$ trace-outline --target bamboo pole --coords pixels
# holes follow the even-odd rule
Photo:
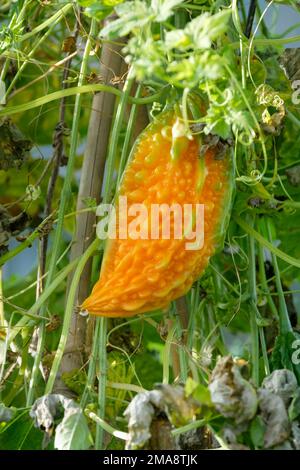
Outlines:
[[[114,111],[116,96],[109,93],[97,93],[93,99],[88,134],[81,175],[77,205],[78,212],[85,207],[84,199],[89,198],[95,198],[98,204],[100,201],[101,191],[112,120]],[[87,326],[89,319],[78,314],[78,307],[87,296],[89,292],[92,261],[90,259],[81,275],[76,294],[73,313],[66,346],[62,360],[59,374],[55,387],[56,391],[63,390],[66,394],[66,387],[60,378],[62,373],[70,372],[83,366],[87,344]],[[95,237],[95,212],[85,212],[77,214],[76,221],[76,230],[71,252],[71,261],[84,253]],[[122,65],[121,46],[104,43],[102,48],[100,72],[103,83],[108,84],[120,74]],[[73,274],[70,275],[68,285],[70,285]]]

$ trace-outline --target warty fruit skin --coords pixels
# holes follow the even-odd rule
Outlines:
[[[150,212],[151,204],[204,204],[204,246],[198,250],[186,250],[186,243],[194,240],[176,239],[171,236],[171,240],[157,239],[111,239],[107,240],[100,276],[90,295],[83,303],[81,308],[94,315],[110,317],[129,317],[142,313],[167,308],[171,301],[185,294],[204,271],[208,264],[210,258],[222,244],[231,207],[233,183],[232,172],[232,159],[228,152],[220,158],[216,147],[208,148],[202,156],[200,138],[196,136],[181,136],[174,141],[172,131],[178,123],[178,117],[172,108],[163,112],[142,132],[134,145],[116,195],[114,205],[118,209],[119,196],[127,196],[128,207],[133,203],[143,203]],[[171,213],[171,227],[174,220]],[[117,235],[119,229],[117,220]],[[128,222],[132,221],[129,215]]]

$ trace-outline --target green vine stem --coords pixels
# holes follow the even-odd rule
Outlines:
[[[53,23],[62,18],[68,13],[73,6],[73,3],[68,3],[65,5],[53,15],[30,31],[21,36],[19,40],[17,41],[20,43],[32,37],[41,31],[47,28],[53,24]]]
[[[270,373],[269,359],[268,358],[267,347],[265,337],[264,330],[262,326],[258,326],[259,337],[262,354],[262,356],[264,364],[265,375],[269,375]],[[263,322],[263,319],[259,310],[257,306],[257,304],[252,303],[252,306],[253,310],[256,314],[256,321],[259,325],[259,322]]]
[[[104,183],[103,196],[103,202],[106,203],[110,201],[111,197],[110,193],[113,176],[117,154],[117,150],[121,128],[126,107],[131,89],[134,82],[133,71],[131,68],[128,73],[127,79],[124,85],[123,91],[116,113],[113,127],[110,140],[111,142],[107,159],[107,171],[106,178]],[[125,151],[127,150],[125,147]]]
[[[256,354],[255,362],[254,363],[257,368],[253,373],[258,380],[259,378],[259,348],[258,341],[259,339],[264,365],[265,374],[268,375],[270,372],[268,357],[264,331],[263,326],[260,326],[258,322],[263,319],[258,307],[256,272],[256,247],[254,238],[250,235],[248,235],[249,239],[249,245],[251,248],[249,251],[249,261],[250,265],[249,274],[249,291],[251,302],[250,306],[251,322],[251,332],[253,336],[253,348],[252,353],[253,357]],[[259,244],[258,250],[261,248]],[[259,262],[260,264],[260,257]],[[254,220],[253,223],[254,226]]]
[[[21,26],[24,19],[25,18],[26,10],[31,0],[25,0],[23,3],[22,7],[18,16],[16,19],[13,16],[13,19],[9,24],[8,28],[11,28],[12,24],[12,21],[16,20],[15,21],[15,24],[19,26],[20,27]],[[2,68],[0,76],[0,83],[4,82],[9,66],[10,62],[10,58],[8,57],[7,57]],[[21,42],[19,38],[18,42]]]
[[[75,101],[74,114],[71,133],[71,142],[67,168],[62,190],[60,203],[58,213],[58,219],[52,247],[48,273],[45,285],[46,289],[51,283],[55,274],[57,260],[59,256],[62,239],[63,226],[66,209],[71,197],[71,183],[72,181],[78,142],[79,123],[82,98],[82,94],[77,94]],[[45,338],[45,323],[41,322],[38,333],[38,343],[29,388],[27,400],[27,405],[30,406],[34,399],[34,395],[33,388],[38,376],[43,350]],[[89,35],[86,43],[81,65],[78,82],[78,87],[82,86],[86,75],[90,53],[92,46],[92,39],[96,33],[97,29],[96,21],[92,19]],[[45,314],[47,307],[47,301],[42,306],[41,311],[41,315]]]
[[[22,331],[23,345],[20,358],[21,362],[17,375],[8,393],[4,399],[3,399],[7,405],[11,405],[12,402],[19,392],[20,393],[25,387],[25,396],[27,392],[26,389],[26,379],[25,381],[28,358],[28,351],[30,344],[29,340],[30,336],[28,333],[28,328],[24,328]]]
[[[300,41],[300,35],[297,35],[292,37],[274,38],[258,38],[253,40],[253,45],[256,46],[274,46],[274,47],[296,42]],[[237,42],[232,42],[229,47],[235,48],[239,47],[241,43]],[[248,39],[243,42],[248,43],[249,41]]]
[[[93,421],[97,424],[97,427],[101,427],[102,430],[107,432],[117,438],[125,441],[130,439],[129,438],[129,434],[122,431],[117,430],[114,428],[95,413],[88,410],[85,410],[86,415]]]
[[[94,383],[96,372],[97,358],[98,346],[98,342],[94,340],[92,344],[92,348],[91,353],[89,359],[89,364],[87,378],[85,386],[84,391],[81,398],[80,405],[83,408],[85,408],[88,402],[88,400],[92,392],[94,387]],[[100,332],[100,322],[96,321],[95,323],[94,338],[99,338]]]
[[[250,316],[251,338],[251,349],[252,371],[252,380],[257,387],[259,384],[259,337],[257,321],[256,315],[256,311],[253,307],[257,305],[256,280],[256,273],[255,250],[255,242],[254,238],[250,235],[248,235],[249,264],[249,269],[248,273],[249,277],[249,292],[251,300],[250,305]],[[251,227],[254,223],[254,220],[251,220]]]
[[[205,419],[198,419],[200,420],[196,420],[188,424],[178,428],[172,430],[171,433],[173,437],[175,437],[181,434],[197,429],[206,425],[207,424],[207,420]]]
[[[65,313],[64,317],[63,326],[58,347],[55,356],[46,387],[45,393],[50,393],[53,387],[65,346],[67,337],[68,330],[72,313],[72,308],[74,301],[77,286],[82,270],[83,270],[87,260],[98,246],[99,240],[97,239],[80,259],[77,265],[71,285]],[[40,334],[39,338],[36,357],[34,363],[32,373],[29,384],[29,388],[27,397],[26,406],[31,406],[34,398],[34,393],[37,382],[38,373],[43,351],[45,326],[45,322],[41,320],[39,330]],[[42,308],[46,305],[46,300],[42,303]]]
[[[259,384],[259,350],[261,347],[262,356],[264,364],[265,375],[270,374],[270,371],[265,338],[263,326],[259,326],[259,320],[263,320],[257,305],[258,301],[257,296],[256,265],[256,251],[255,240],[253,236],[248,234],[249,260],[249,286],[250,308],[251,345],[252,349],[252,378],[254,383],[258,386]],[[251,220],[251,228],[254,224],[254,220]]]
[[[57,225],[53,242],[50,264],[49,265],[49,272],[46,285],[51,282],[56,270],[56,262],[59,254],[61,243],[64,218],[67,205],[69,203],[71,196],[71,182],[73,178],[73,174],[78,142],[78,136],[80,115],[82,98],[80,93],[76,95],[76,96],[71,134],[71,143],[66,174],[63,185],[58,213]],[[80,70],[78,83],[78,87],[81,87],[85,78],[87,70],[89,57],[92,46],[92,39],[96,32],[96,24],[95,20],[92,20],[89,36],[87,40]]]
[[[271,251],[272,261],[273,265],[275,274],[275,282],[278,294],[279,306],[279,322],[280,330],[281,334],[285,334],[289,332],[293,331],[290,321],[289,315],[283,291],[280,274],[280,270],[279,269],[276,255]],[[271,223],[270,219],[262,221],[263,228],[270,241],[272,240],[271,227]]]
[[[58,16],[57,18],[45,33],[34,45],[28,54],[26,58],[20,67],[19,67],[17,72],[10,83],[6,91],[4,98],[5,101],[9,95],[10,92],[19,78],[24,69],[30,60],[33,56],[35,52],[47,38],[52,32],[57,23],[62,19]]]
[[[72,3],[68,3],[60,9],[53,15],[35,28],[31,31],[21,36],[18,40],[18,44],[20,44],[24,41],[29,39],[43,30],[49,27],[49,29],[44,36],[44,40],[48,36],[54,25],[58,23],[69,11],[73,7]],[[0,83],[4,82],[9,66],[11,58],[10,56],[6,56],[6,59],[2,68],[0,76]],[[27,7],[31,1],[25,0],[19,15],[16,21],[20,24],[22,22],[26,12]],[[8,90],[5,94],[4,98],[6,98],[10,89],[11,89],[16,80],[17,77],[21,71],[20,68],[15,77],[10,85]],[[7,115],[5,110],[10,108],[4,108],[3,116]],[[37,44],[30,53],[30,57],[36,48]],[[5,51],[3,51],[3,55],[5,55]]]
[[[96,238],[93,243],[89,247],[84,254],[80,259],[77,265],[71,284],[68,297],[62,330],[59,343],[54,359],[47,384],[45,390],[45,394],[51,393],[59,368],[60,364],[64,351],[67,339],[70,322],[73,310],[74,301],[76,293],[77,286],[82,272],[84,268],[86,263],[90,257],[99,247],[100,241]]]
[[[253,236],[256,241],[269,250],[272,254],[281,259],[287,263],[296,267],[300,268],[300,260],[297,259],[285,253],[276,247],[262,235],[259,233],[252,227],[240,217],[236,215],[233,217],[237,224],[241,226],[245,231],[247,233]]]
[[[11,250],[6,253],[0,257],[0,267],[23,251],[25,249],[31,246],[35,239],[37,239],[40,235],[43,228],[43,227],[47,225],[47,223],[51,221],[53,217],[53,214],[51,214],[41,222],[41,224],[26,238],[27,239],[18,245],[18,246]]]
[[[121,98],[123,94],[123,92],[113,86],[101,84],[91,84],[89,85],[79,85],[75,87],[71,87],[64,90],[60,90],[28,102],[18,105],[6,107],[0,110],[0,117],[7,116],[27,111],[34,108],[42,106],[50,102],[62,99],[63,98],[76,95],[80,96],[81,95],[87,93],[104,92],[111,93]],[[128,96],[128,102],[132,104],[149,104],[159,99],[165,88],[165,87],[158,92],[143,98],[132,97]]]
[[[3,302],[3,280],[2,269],[0,265],[0,331],[1,333],[1,328],[4,328],[6,324],[4,313]]]
[[[64,280],[68,275],[74,268],[78,263],[79,259],[77,258],[70,263],[58,273],[53,281],[46,290],[45,289],[41,295],[34,304],[22,318],[13,326],[8,338],[8,344],[10,345],[25,326],[33,326],[39,323],[44,318],[40,315],[33,320],[34,314],[38,312],[43,304]]]
[[[177,327],[177,325],[175,321],[172,326],[169,329],[165,344],[163,351],[163,381],[162,379],[163,384],[168,384],[170,379],[170,363],[171,351],[171,347]]]
[[[97,321],[99,324],[99,332],[98,336],[99,340],[98,357],[98,365],[99,369],[98,374],[98,414],[100,420],[104,421],[105,415],[106,393],[107,369],[107,353],[106,349],[107,345],[107,317],[100,317]],[[104,429],[98,421],[96,428],[95,447],[96,450],[101,450],[104,446]]]
[[[137,113],[137,109],[138,109],[136,104],[133,104],[131,108],[130,115],[128,120],[127,129],[123,146],[120,160],[118,176],[117,181],[117,188],[119,184],[123,173],[123,172],[125,168],[127,159],[129,154],[129,148],[131,141],[134,125],[136,121]],[[136,98],[139,98],[141,93],[142,85],[138,83],[137,89],[135,95]]]
[[[187,357],[184,344],[182,344],[183,338],[186,333],[183,332],[179,316],[177,314],[176,318],[177,328],[177,341],[179,342],[178,349],[180,365],[180,382],[181,382],[185,383],[188,377]]]
[[[268,304],[273,315],[276,320],[279,320],[279,318],[276,306],[271,296],[270,291],[267,280],[266,275],[264,263],[264,257],[263,248],[259,243],[258,248],[258,256],[259,272],[262,290],[263,294],[266,296]]]
[[[113,178],[113,173],[115,165],[120,132],[126,107],[129,99],[129,95],[134,81],[132,69],[130,68],[117,109],[111,134],[110,141],[111,142],[107,158],[106,177],[103,190],[103,203],[109,202],[111,198],[111,189]],[[101,419],[105,418],[106,385],[106,380],[107,356],[106,352],[107,336],[107,317],[102,317],[96,320],[100,323],[99,330],[99,338],[95,337],[94,341],[99,341],[98,357],[99,363],[98,406],[98,414]],[[104,434],[103,427],[98,425],[96,429],[95,449],[103,449]]]
[[[52,213],[42,221],[38,227],[36,227],[34,231],[21,243],[16,247],[0,257],[0,267],[26,249],[26,248],[31,247],[32,243],[39,237],[44,226],[46,226],[48,222],[52,222],[53,216],[54,214]],[[73,211],[64,216],[65,221],[68,218],[73,217],[80,213],[90,212],[96,209],[89,207],[84,209]],[[64,256],[64,252],[60,258],[61,260]],[[58,221],[54,219],[53,224],[54,224]]]

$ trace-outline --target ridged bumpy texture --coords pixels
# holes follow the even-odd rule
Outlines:
[[[120,196],[127,196],[128,207],[133,203],[142,203],[150,211],[151,204],[194,204],[204,204],[204,244],[200,250],[186,250],[186,243],[194,240],[186,240],[184,232],[181,239],[121,239],[107,240],[100,276],[90,295],[80,307],[94,315],[113,317],[128,317],[141,313],[166,308],[171,301],[187,293],[193,283],[204,271],[212,254],[222,244],[231,204],[232,184],[232,170],[229,152],[221,157],[214,146],[201,153],[201,142],[198,137],[189,138],[181,136],[174,141],[174,130],[178,123],[178,118],[173,109],[164,112],[149,125],[137,140],[133,148],[115,199],[115,206],[118,210]],[[171,228],[175,222],[171,212]],[[135,217],[127,217],[129,223]],[[117,218],[117,234],[120,229]]]

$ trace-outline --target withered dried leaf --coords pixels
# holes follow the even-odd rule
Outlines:
[[[190,396],[186,397],[184,388],[180,386],[172,386],[164,384],[160,384],[156,386],[161,392],[163,396],[163,400],[166,413],[170,421],[173,425],[177,427],[182,426],[186,424],[194,418],[197,412],[200,408],[200,404]]]
[[[255,415],[257,408],[257,395],[255,390],[250,383],[243,378],[238,367],[230,356],[227,356],[219,360],[212,374],[209,386],[212,401],[219,412],[224,416],[228,418],[231,418],[238,424],[251,420]]]
[[[286,369],[274,370],[269,376],[264,379],[262,383],[262,387],[268,390],[281,397],[286,406],[292,398],[294,393],[298,387],[296,378],[293,372]]]
[[[163,398],[161,392],[153,390],[153,391],[139,393],[135,396],[125,411],[124,414],[128,421],[128,429],[130,437],[129,441],[126,442],[126,449],[133,450],[142,448],[151,437],[150,430],[151,423],[155,413],[155,408],[159,409],[163,409]]]
[[[127,408],[124,414],[128,421],[128,429],[130,438],[126,445],[126,449],[141,449],[149,440],[151,436],[150,429],[153,418],[158,414],[162,412],[166,414],[171,424],[178,426],[186,424],[194,418],[196,412],[199,408],[199,404],[191,397],[186,398],[184,387],[159,384],[156,390],[140,393],[135,396]]]
[[[274,449],[271,450],[294,450],[290,442],[290,441],[287,440],[280,444],[272,448]]]
[[[76,51],[76,38],[73,36],[69,36],[64,39],[62,46],[62,51],[68,53],[72,53]]]
[[[295,449],[298,450],[300,450],[300,423],[295,421],[295,422],[292,423],[291,428],[291,440]]]
[[[16,216],[12,217],[11,215],[4,206],[0,205],[0,255],[5,254],[8,250],[8,246],[10,237],[18,234],[26,227],[28,220],[28,215],[24,212],[22,212]]]
[[[259,405],[262,418],[266,427],[264,438],[264,448],[270,448],[282,443],[288,439],[290,434],[290,424],[284,402],[280,396],[266,389],[259,389],[258,393]]]
[[[32,147],[32,142],[24,137],[23,135],[16,125],[8,118],[3,118],[5,119],[0,120],[0,170],[6,170],[10,168],[19,168],[27,157],[29,152]]]
[[[62,417],[61,422],[56,426],[55,433],[54,447],[59,450],[83,450],[88,449],[91,445],[91,440],[90,433],[86,419],[81,408],[75,401],[60,394],[48,394],[37,399],[34,403],[30,412],[30,416],[34,419],[35,426],[46,432],[45,437],[44,444],[47,444],[54,430],[55,422],[58,418]]]
[[[286,48],[281,55],[279,59],[279,62],[281,67],[284,71],[288,79],[292,81],[300,78],[300,48]]]

